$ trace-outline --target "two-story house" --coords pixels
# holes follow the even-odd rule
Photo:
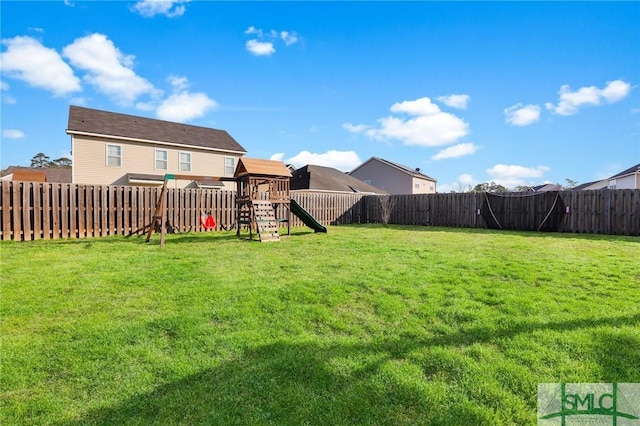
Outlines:
[[[423,194],[436,193],[436,179],[424,174],[418,169],[413,169],[409,167],[377,157],[372,157],[350,172],[351,175],[361,180],[370,185],[384,190],[390,194]]]
[[[195,175],[233,178],[238,159],[247,152],[227,131],[80,107],[70,105],[67,134],[71,135],[71,147],[73,159],[72,182],[79,184],[118,185],[161,185],[166,174]],[[202,184],[197,180],[177,180],[174,184],[178,187],[196,187]],[[221,182],[215,186],[230,190],[236,190],[233,182]]]
[[[586,183],[578,186],[573,189],[588,190],[615,189],[640,189],[640,163],[639,163],[608,178],[602,180]]]

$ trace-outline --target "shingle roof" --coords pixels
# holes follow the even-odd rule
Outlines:
[[[543,184],[530,187],[532,191],[536,192],[553,191],[558,191],[563,190],[561,186],[562,185],[546,183],[548,184]]]
[[[247,176],[245,175],[259,176],[282,177],[290,177],[291,173],[284,163],[280,161],[259,159],[243,157],[238,160],[238,164],[233,177]]]
[[[44,172],[46,182],[53,183],[72,183],[72,172],[71,168],[36,168],[32,167],[10,166],[4,172],[5,175],[14,174],[13,180],[16,181],[20,180],[25,181],[43,181],[41,176]]]
[[[599,181],[590,181],[573,187],[571,190],[581,190],[598,182]]]
[[[639,163],[609,178],[609,179],[613,179],[635,173],[640,173],[640,163]]]
[[[372,193],[383,194],[387,192],[364,182],[348,174],[334,168],[312,165],[308,165],[294,171],[291,181],[291,190],[298,190],[307,189],[311,190],[359,193]]]
[[[387,160],[377,157],[371,157],[371,158],[354,169],[351,173],[363,166],[365,164],[373,160],[375,160],[382,163],[398,169],[412,176],[430,180],[436,182],[437,180],[427,175],[420,172],[419,169],[415,169],[398,163]]]
[[[70,106],[67,133],[72,134],[76,133],[109,136],[122,139],[132,139],[142,141],[159,142],[245,153],[245,149],[233,138],[226,131],[142,117],[75,106]]]

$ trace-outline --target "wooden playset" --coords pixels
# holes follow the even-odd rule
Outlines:
[[[290,183],[291,173],[284,163],[279,161],[245,158],[240,158],[233,178],[229,177],[196,176],[190,175],[166,174],[164,181],[149,227],[146,240],[148,243],[153,232],[159,229],[161,234],[160,241],[161,248],[165,243],[165,236],[168,224],[164,223],[166,214],[166,205],[165,198],[168,180],[221,181],[233,181],[237,182],[236,205],[236,233],[238,237],[242,237],[244,231],[248,231],[248,238],[253,239],[254,233],[258,236],[260,241],[276,241],[280,239],[279,228],[286,223],[287,235],[290,235],[291,202],[290,195]],[[203,226],[206,228],[209,218],[204,218]]]

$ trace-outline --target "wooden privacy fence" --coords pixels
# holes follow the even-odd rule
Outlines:
[[[292,193],[291,197],[321,223],[327,225],[378,223],[454,227],[532,230],[627,235],[640,235],[640,190],[604,190],[600,191],[567,191],[543,193],[535,195],[512,194],[508,196],[482,193],[436,194],[378,196],[377,195]],[[85,185],[27,182],[3,182],[0,197],[0,240],[65,239],[130,234],[142,231],[149,225],[161,188]],[[167,220],[174,232],[205,231],[200,222],[201,213],[213,214],[216,222],[216,230],[231,229],[235,224],[236,216],[235,192],[197,189],[174,188],[167,191]],[[292,215],[292,227],[304,226],[301,220]],[[384,217],[381,200],[389,207],[388,217]]]
[[[116,235],[127,235],[143,231],[150,223],[161,188],[86,185],[28,182],[2,182],[0,205],[1,228],[0,233],[2,240],[64,239]],[[169,189],[166,195],[167,209],[167,221],[175,232],[204,231],[199,219],[203,212],[213,214],[216,221],[216,229],[230,229],[235,222],[235,192],[192,189]]]
[[[618,190],[545,192],[536,194],[518,193],[503,194],[473,193],[406,195],[388,196],[393,208],[388,223],[397,224],[473,228],[480,228],[608,234],[623,235],[640,235],[640,189],[622,189]],[[358,223],[372,222],[377,223],[382,222],[380,204],[379,200],[385,196],[366,196],[361,199],[360,214],[349,216],[365,219]]]

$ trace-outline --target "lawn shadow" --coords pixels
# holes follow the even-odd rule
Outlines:
[[[412,366],[424,370],[419,384],[402,376],[413,351],[486,343],[537,330],[567,331],[605,327],[638,326],[640,314],[628,316],[547,323],[537,322],[523,323],[492,330],[471,329],[461,332],[426,339],[397,336],[377,342],[337,343],[280,341],[270,344],[247,349],[234,358],[180,380],[159,386],[154,391],[129,398],[116,405],[101,408],[88,412],[79,419],[59,424],[71,425],[152,424],[290,425],[363,424],[389,425],[408,424],[486,424],[500,407],[489,402],[451,398],[447,387],[457,385],[452,381],[457,371],[445,371],[456,366],[440,365],[444,377],[450,377],[448,385],[431,379],[435,373],[426,371],[434,365]],[[599,359],[603,379],[624,382],[637,381],[638,377],[628,377],[640,362],[638,341],[612,333],[597,334],[597,350],[603,354]],[[535,418],[535,384],[522,383],[531,395],[516,395],[524,400],[531,418],[517,419],[525,423]],[[628,369],[620,366],[619,353]]]
[[[357,229],[372,229],[379,230],[384,228],[409,231],[422,232],[454,233],[457,234],[484,234],[507,235],[514,235],[528,237],[536,237],[562,239],[574,239],[600,241],[617,241],[624,240],[640,242],[640,236],[634,236],[615,235],[561,232],[524,231],[520,230],[503,230],[483,228],[445,227],[441,226],[421,225],[413,225],[393,224],[385,225],[373,223],[367,224],[337,225],[340,227],[349,227]]]
[[[221,241],[249,241],[260,242],[260,237],[254,230],[252,239],[250,239],[248,231],[243,231],[238,237],[236,232],[223,231],[215,232],[194,232],[176,233],[166,234],[166,244],[181,243],[201,243]],[[314,231],[297,229],[292,231],[290,235],[286,235],[286,229],[280,229],[280,238],[288,238],[307,235],[314,234]],[[160,245],[160,235],[153,235],[148,245]]]
[[[401,356],[399,352],[391,355],[380,352],[388,350],[387,345],[323,345],[317,342],[301,343],[279,342],[247,350],[238,358],[172,383],[161,386],[152,392],[139,395],[124,401],[118,405],[94,410],[75,421],[60,423],[65,425],[162,424],[267,425],[387,425],[466,424],[470,421],[479,425],[481,420],[475,408],[453,405],[452,410],[458,421],[452,421],[451,413],[442,411],[446,396],[442,390],[430,394],[381,372],[382,363]],[[358,368],[360,358],[371,356],[382,358]]]

